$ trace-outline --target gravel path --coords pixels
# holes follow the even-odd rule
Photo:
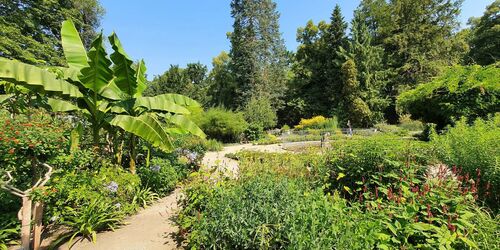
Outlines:
[[[73,250],[145,250],[168,249],[180,249],[183,247],[178,246],[175,238],[178,228],[172,220],[177,215],[178,209],[177,200],[181,194],[180,189],[176,189],[173,193],[129,218],[125,222],[126,224],[114,231],[103,232],[98,234],[96,244],[86,240],[78,241],[70,248]],[[284,152],[283,148],[279,144],[267,145],[258,145],[244,144],[242,145],[231,145],[218,152],[207,152],[203,160],[203,165],[206,170],[216,167],[218,171],[222,171],[228,173],[237,174],[238,168],[238,162],[224,156],[229,153],[235,153],[242,150],[254,150],[266,152]],[[47,240],[42,243],[42,249],[46,249],[45,244],[49,244]],[[68,244],[59,247],[59,249],[69,249]]]

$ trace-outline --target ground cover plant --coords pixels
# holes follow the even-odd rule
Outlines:
[[[499,234],[498,215],[489,208],[483,207],[478,196],[480,187],[457,168],[452,168],[440,163],[431,143],[405,139],[390,134],[370,137],[350,138],[334,141],[331,150],[318,156],[318,152],[293,154],[248,152],[239,153],[234,156],[240,163],[240,173],[237,180],[212,177],[208,174],[195,174],[185,190],[186,199],[180,204],[184,207],[179,218],[179,223],[190,247],[223,249],[228,248],[273,249],[286,248],[331,249],[360,249],[373,248],[388,249],[407,248],[478,249],[499,247],[495,237]]]

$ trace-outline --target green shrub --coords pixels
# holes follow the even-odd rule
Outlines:
[[[206,140],[206,145],[207,151],[219,151],[223,150],[223,146],[224,147],[222,143],[214,139],[210,139]]]
[[[258,140],[254,141],[253,144],[258,145],[263,145],[276,144],[281,142],[279,138],[276,136],[275,135],[266,133],[263,137]]]
[[[142,186],[149,188],[154,192],[162,196],[172,191],[175,187],[179,179],[176,169],[172,165],[170,161],[166,159],[157,158],[153,158],[150,163],[149,168],[148,166],[140,167],[138,170],[138,174],[141,180]]]
[[[410,115],[401,115],[399,119],[399,124],[398,126],[403,129],[410,131],[422,131],[424,128],[424,124],[420,121],[411,119]]]
[[[45,207],[44,220],[46,224],[59,224],[64,218],[64,211],[65,207],[70,207],[76,209],[95,200],[99,200],[104,201],[110,204],[120,204],[120,211],[126,214],[131,214],[137,210],[137,204],[131,203],[134,197],[137,189],[140,185],[140,180],[138,176],[130,173],[119,166],[109,165],[104,165],[97,171],[81,171],[77,170],[69,171],[59,171],[54,173],[46,188],[39,191],[41,198],[45,203]]]
[[[255,141],[260,139],[264,134],[263,127],[259,125],[255,124],[250,124],[244,132],[245,138],[246,140],[251,141]]]
[[[53,120],[47,112],[35,111],[30,116],[24,115],[16,115],[13,120],[8,113],[0,109],[0,170],[10,170],[15,179],[12,184],[20,189],[24,190],[31,186],[32,182],[38,179],[40,172],[43,168],[37,168],[38,162],[47,162],[59,155],[62,155],[68,152],[68,141],[65,136],[68,127],[62,122],[57,120]]]
[[[246,120],[249,124],[255,125],[264,129],[269,129],[274,127],[277,123],[277,119],[276,110],[272,106],[271,101],[266,97],[261,97],[257,98],[253,97],[249,101],[244,108],[243,113]]]
[[[350,247],[367,248],[374,248],[374,224],[365,216],[355,210],[350,210],[345,202],[339,198],[324,196],[321,190],[309,190],[302,184],[286,178],[273,178],[269,176],[262,176],[243,180],[235,185],[224,185],[216,186],[209,197],[202,204],[200,214],[191,219],[196,223],[190,223],[189,245],[196,248],[235,249],[276,249],[287,248],[310,249],[346,249]],[[188,200],[198,196],[207,188],[198,186],[200,191],[188,193]]]
[[[466,66],[460,66],[458,65],[451,67],[440,76],[428,83],[422,84],[411,90],[406,91],[399,95],[397,102],[398,109],[403,110],[410,113],[413,119],[420,119],[426,122],[436,123],[440,129],[448,124],[452,124],[456,120],[463,116],[471,121],[478,117],[486,118],[489,115],[499,111],[498,105],[500,97],[500,85],[497,80],[500,79],[500,69],[497,64],[483,67],[478,65]]]
[[[209,138],[216,139],[225,143],[230,142],[235,142],[239,141],[240,137],[248,126],[248,124],[245,120],[242,113],[237,113],[220,108],[210,108],[205,112],[197,115],[193,118],[203,131],[207,134]]]
[[[17,243],[17,239],[19,234],[20,228],[17,217],[15,213],[9,214],[5,213],[1,213],[3,214],[0,214],[0,249],[3,250],[7,250],[7,246],[13,244]]]
[[[325,155],[325,166],[328,172],[326,185],[328,185],[330,190],[338,190],[348,197],[352,197],[352,191],[360,187],[359,181],[363,179],[373,179],[380,183],[386,183],[394,181],[392,178],[387,178],[386,174],[397,172],[405,167],[410,162],[415,162],[421,165],[425,165],[432,162],[431,153],[431,149],[423,142],[409,140],[405,140],[395,136],[380,135],[352,140],[348,140],[332,141],[332,150]]]
[[[481,188],[481,198],[486,201],[489,206],[497,212],[500,207],[500,170],[500,115],[488,120],[477,119],[474,124],[469,126],[464,119],[458,121],[454,127],[449,128],[447,132],[441,135],[432,137],[432,143],[439,159],[450,166],[454,166],[460,168],[479,184]]]
[[[93,200],[76,208],[69,207],[65,207],[62,214],[64,218],[59,222],[64,226],[68,227],[71,231],[58,237],[58,239],[51,244],[56,247],[60,242],[69,238],[68,244],[71,245],[73,240],[76,236],[81,236],[84,238],[91,240],[95,243],[96,241],[96,233],[105,230],[112,230],[121,224],[124,217],[124,213],[120,211],[120,203],[112,204],[102,200]]]

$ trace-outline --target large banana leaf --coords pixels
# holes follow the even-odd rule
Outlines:
[[[126,53],[123,48],[120,41],[114,32],[112,35],[108,37],[109,40],[114,51],[111,55],[111,59],[114,64],[113,70],[116,78],[114,80],[119,89],[128,95],[128,96],[133,97],[137,94],[137,84],[136,71],[132,68],[133,62]]]
[[[167,120],[176,125],[181,129],[186,131],[193,135],[203,138],[207,137],[206,136],[204,132],[192,121],[187,117],[183,115],[177,114],[176,115],[166,116],[165,117]]]
[[[154,97],[155,101],[160,102],[164,101],[168,102],[172,102],[178,105],[185,106],[183,107],[196,108],[201,107],[201,105],[196,101],[186,96],[179,94],[163,94],[155,96]]]
[[[163,98],[156,96],[152,97],[140,97],[136,98],[135,107],[144,107],[150,110],[169,112],[173,113],[182,114],[189,114],[190,112],[189,110],[182,106],[177,104],[174,102],[165,98]]]
[[[86,51],[80,38],[79,34],[71,20],[67,20],[62,23],[61,34],[61,41],[65,57],[70,68],[74,68],[78,70],[89,66],[88,64],[87,55]]]
[[[142,138],[154,146],[159,148],[164,151],[168,152],[173,150],[173,146],[168,135],[164,130],[161,125],[159,121],[151,115],[145,114],[138,117],[136,117],[125,115],[118,115],[113,118],[110,123],[112,125],[117,126],[128,132],[136,135]]]
[[[136,72],[137,86],[137,90],[135,95],[134,96],[134,97],[138,97],[142,96],[142,94],[147,87],[146,72],[146,68],[144,60],[140,60],[137,66]]]
[[[0,78],[14,83],[23,85],[29,88],[35,88],[47,92],[53,92],[72,97],[81,97],[83,96],[77,87],[66,81],[56,77],[56,75],[44,69],[17,61],[3,58],[0,58]]]
[[[54,112],[66,112],[80,110],[77,106],[69,102],[63,100],[51,98],[48,98],[48,104]]]
[[[103,45],[103,38],[101,33],[93,42],[90,50],[88,54],[89,60],[89,66],[81,69],[81,74],[80,79],[83,85],[95,93],[101,93],[104,88],[107,87],[110,82],[113,78],[113,72],[110,68],[112,62],[107,58],[107,54]]]

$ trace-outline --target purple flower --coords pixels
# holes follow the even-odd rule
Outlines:
[[[152,165],[151,167],[150,165],[150,170],[154,172],[159,172],[161,168],[161,166],[157,165]]]
[[[112,181],[105,187],[111,192],[114,193],[116,193],[118,189],[118,184],[116,182]]]
[[[191,162],[195,162],[198,156],[199,155],[195,152],[188,152],[190,153],[186,154],[186,156],[189,160]]]

